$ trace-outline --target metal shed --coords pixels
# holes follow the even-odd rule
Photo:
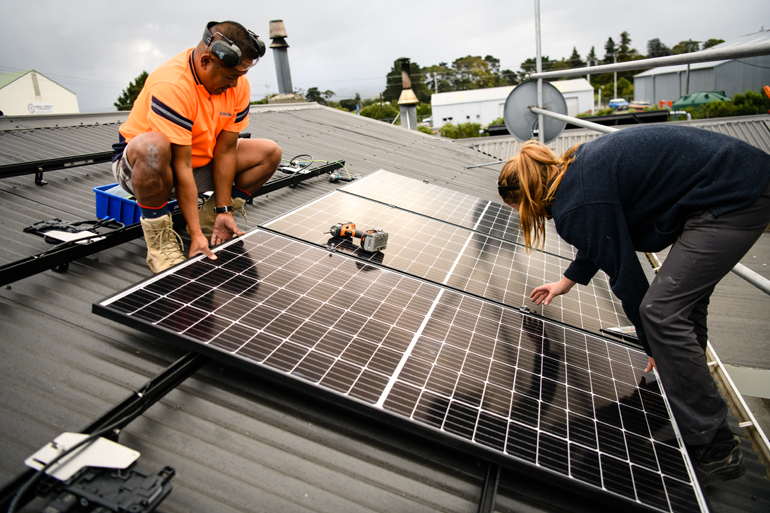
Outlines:
[[[743,93],[748,90],[758,91],[770,83],[770,55],[738,59],[690,64],[689,93],[705,91],[723,91],[730,97],[737,93]],[[634,76],[634,101],[648,101],[655,106],[661,101],[674,101],[687,93],[687,65],[676,65],[648,70]],[[715,45],[714,49],[722,49],[770,41],[770,31],[761,31]]]
[[[0,110],[3,114],[16,116],[34,114],[67,114],[79,112],[76,94],[38,72],[34,70],[11,72],[0,74]]]

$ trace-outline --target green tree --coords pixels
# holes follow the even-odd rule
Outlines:
[[[341,99],[339,103],[341,107],[346,109],[351,112],[356,111],[356,106],[361,104],[361,98],[359,93],[356,94],[354,99]]]
[[[568,61],[570,68],[578,68],[585,67],[586,63],[581,59],[580,55],[577,51],[576,47],[573,46],[573,50],[571,55]],[[593,46],[592,49],[593,51]]]
[[[143,71],[134,81],[130,82],[127,88],[122,93],[114,104],[115,107],[120,111],[124,111],[131,110],[136,99],[140,93],[148,76],[147,72]]]
[[[685,41],[681,41],[671,49],[672,54],[675,55],[694,52],[699,50],[699,43],[701,42],[690,40]]]
[[[519,74],[519,80],[523,81],[527,79],[526,77],[527,73],[532,73],[536,72],[536,57],[531,57],[533,58],[528,58],[523,62],[520,65],[521,70]],[[551,61],[548,56],[541,56],[541,63],[543,71],[550,71],[554,61]]]
[[[418,121],[423,119],[432,115],[432,105],[429,103],[424,103],[420,102],[422,103],[417,104],[416,110],[416,114],[418,118]]]
[[[653,58],[667,56],[672,54],[671,50],[668,46],[664,44],[657,38],[648,41],[647,46],[647,58]]]
[[[618,78],[618,97],[632,99],[634,94],[634,87],[632,82],[625,78]],[[601,87],[602,95],[602,99],[607,99],[614,98],[614,82],[611,81]]]
[[[420,125],[417,128],[418,131],[424,133],[431,135],[433,135],[433,131],[432,128],[425,126]]]
[[[322,92],[316,87],[311,87],[306,91],[305,97],[308,102],[316,102],[322,105],[326,105],[328,100],[332,98],[336,94],[332,91],[328,90]]]
[[[519,82],[517,73],[508,69],[504,69],[506,70],[502,70],[500,78],[500,85],[504,86],[507,85],[517,85]]]
[[[488,55],[483,58],[489,65],[491,71],[496,77],[496,82],[494,86],[514,85],[518,82],[515,77],[516,77],[515,73],[510,70],[500,70],[500,60],[491,55]],[[513,83],[511,80],[513,77]]]
[[[327,100],[325,105],[332,108],[346,112],[350,112],[350,110],[344,107],[338,102],[330,100]]]
[[[251,105],[261,105],[268,104],[269,102],[270,95],[265,95],[261,100],[257,100],[253,101],[250,102]]]
[[[613,39],[610,36],[604,46],[605,52],[605,56],[602,63],[609,64],[614,62],[614,57],[618,50],[618,48]]]
[[[360,113],[363,116],[384,121],[394,119],[399,113],[399,109],[395,101],[393,103],[383,102],[382,104],[378,101],[363,108]]]
[[[499,60],[498,63],[498,73],[496,73],[490,65],[489,61],[478,56],[474,56],[468,55],[468,56],[457,59],[452,63],[452,67],[455,73],[454,82],[454,91],[488,88],[497,86],[499,69]]]
[[[590,51],[587,55],[586,58],[587,64],[588,62],[591,66],[595,66],[597,65],[599,61],[597,56],[595,52],[595,48],[596,47],[592,46]]]
[[[428,67],[422,70],[426,85],[429,89],[431,93],[453,91],[452,86],[453,73],[447,62],[440,62],[439,64]]]
[[[382,93],[385,100],[390,101],[397,100],[400,96],[402,89],[402,67],[401,60],[395,60],[390,72],[386,76],[386,89]],[[410,62],[409,70],[413,92],[421,102],[430,102],[430,96],[431,92],[428,88],[424,80],[420,66],[414,62]]]
[[[707,49],[722,43],[726,41],[722,39],[713,39],[713,38],[705,41],[702,46],[702,49]]]
[[[620,34],[620,44],[618,48],[618,62],[623,62],[631,60],[631,54],[632,50],[630,46],[631,42],[630,34],[626,30]]]
[[[460,123],[456,125],[449,123],[444,124],[439,130],[439,134],[443,137],[454,139],[481,137],[481,125],[477,123],[468,122],[464,123]]]
[[[488,55],[483,58],[487,63],[491,72],[499,77],[500,71],[500,60],[491,55]]]
[[[696,109],[688,108],[685,110],[690,111],[694,119],[714,118],[766,114],[770,109],[770,100],[762,93],[749,90],[742,94],[740,93],[735,94],[731,101],[712,101]]]
[[[551,61],[548,71],[556,71],[570,69],[571,67],[570,62],[562,58],[561,60],[557,61]],[[562,80],[566,79],[562,77],[556,80]]]

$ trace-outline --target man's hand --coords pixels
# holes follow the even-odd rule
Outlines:
[[[239,229],[233,217],[228,214],[218,214],[215,220],[211,240],[212,245],[217,245],[230,240],[235,236],[241,236],[246,233]]]
[[[657,369],[654,358],[652,357],[648,357],[648,363],[644,371],[644,372],[648,373],[652,371],[652,369],[658,370]]]
[[[577,283],[564,276],[559,282],[551,283],[543,285],[534,289],[530,295],[531,300],[537,304],[547,305],[557,296],[567,293]]]
[[[215,254],[210,250],[208,241],[204,235],[199,231],[199,235],[191,238],[191,242],[189,252],[189,258],[202,253],[206,255],[209,259],[216,260],[217,258]]]

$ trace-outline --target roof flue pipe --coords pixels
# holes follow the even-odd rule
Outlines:
[[[401,125],[412,130],[417,130],[416,104],[420,102],[412,90],[410,71],[410,60],[407,58],[399,58],[402,66],[402,91],[398,101],[400,108]]]
[[[285,40],[287,36],[285,27],[282,20],[272,20],[269,24],[269,38],[273,41],[270,46],[273,50],[276,71],[279,90],[279,94],[288,94],[293,93],[293,89],[288,57],[288,45]]]

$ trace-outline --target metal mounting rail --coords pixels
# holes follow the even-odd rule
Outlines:
[[[339,161],[329,162],[311,170],[303,173],[296,173],[281,179],[271,181],[263,185],[251,198],[264,195],[284,187],[295,187],[301,182],[318,176],[322,174],[329,174],[344,167],[345,160],[337,160]]]
[[[489,463],[482,488],[478,509],[477,508],[478,513],[493,513],[495,508],[496,498],[500,477],[501,467],[495,463]]]
[[[53,171],[107,162],[111,162],[113,150],[99,152],[32,161],[2,165],[0,167],[0,179],[31,174],[35,174],[35,183],[38,185],[44,185],[48,183],[43,180],[43,172]],[[239,138],[250,138],[251,134],[247,132],[243,132],[239,134]]]
[[[75,242],[59,245],[47,251],[0,266],[0,287],[50,269],[61,272],[66,271],[69,263],[78,259],[83,258],[141,237],[143,232],[139,222],[100,236],[97,240],[81,244]],[[181,211],[177,211],[172,216],[176,227],[184,221]]]
[[[65,271],[69,263],[78,259],[83,258],[141,237],[143,233],[140,223],[136,223],[100,236],[97,240],[82,244],[75,242],[60,245],[41,253],[0,266],[0,287],[50,269]],[[301,182],[318,176],[322,174],[328,174],[344,166],[344,159],[322,165],[306,173],[296,174],[270,182],[262,186],[251,198],[261,196],[285,187],[294,187]],[[185,222],[180,210],[171,215],[176,227]]]
[[[739,418],[739,426],[744,429],[766,471],[766,477],[770,480],[770,442],[738,390],[709,341],[706,351],[707,361],[712,375],[722,388],[734,413]]]
[[[110,410],[81,431],[85,434],[92,434],[118,421],[123,420],[114,432],[119,431],[191,376],[208,362],[209,358],[197,353],[191,352],[179,359],[150,380],[142,387],[134,392],[121,403]],[[35,470],[30,469],[17,476],[5,485],[0,491],[0,511],[6,511],[17,493],[35,474]],[[18,506],[22,507],[33,498],[30,492],[20,499]]]
[[[72,168],[85,165],[89,165],[111,161],[112,151],[93,153],[27,162],[10,164],[0,166],[0,178],[6,178]]]

